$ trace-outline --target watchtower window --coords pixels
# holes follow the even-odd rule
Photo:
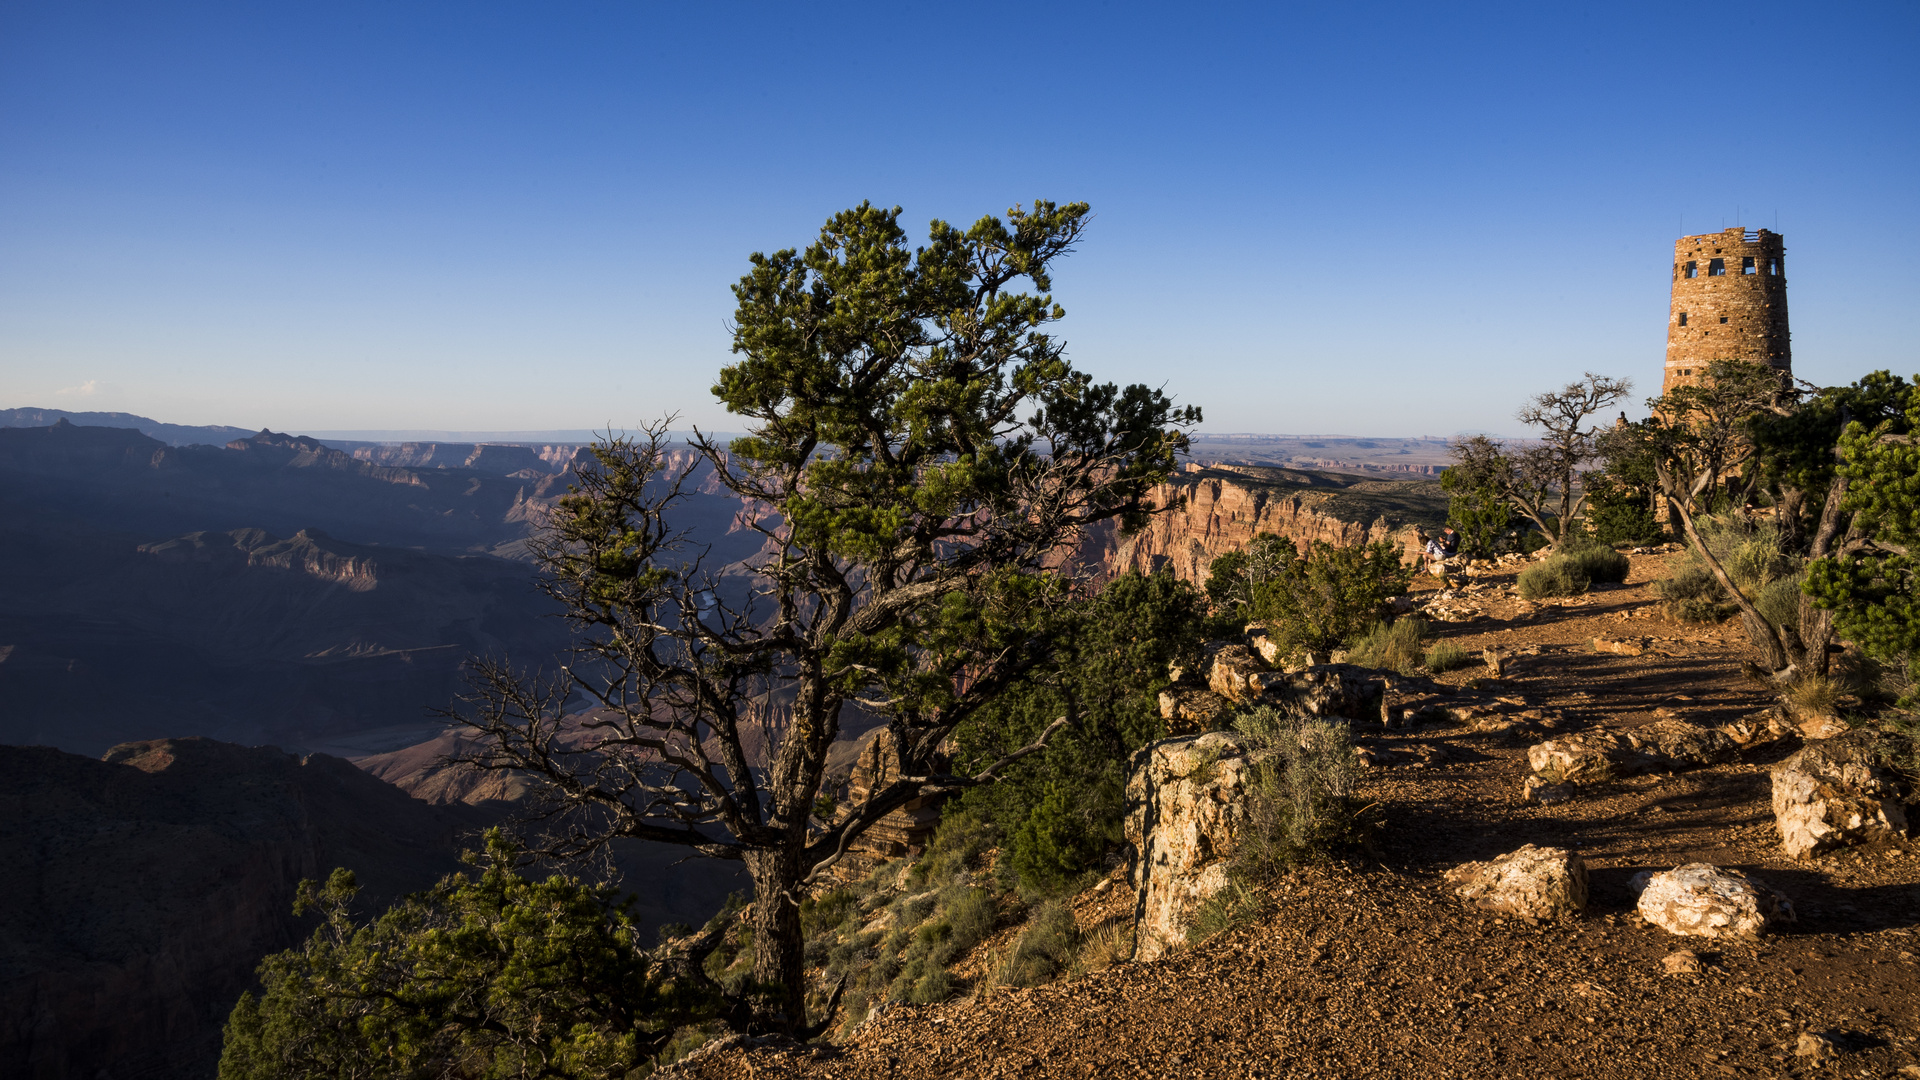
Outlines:
[[[1725,260],[1722,258],[1715,258],[1710,261],[1708,271],[1708,276],[1725,276],[1726,271]]]
[[[1742,276],[1757,274],[1756,259],[1751,256],[1745,256],[1742,261]]]
[[[1698,264],[1694,261],[1687,261],[1684,266],[1684,274],[1685,278],[1691,279],[1698,276]]]
[[[1726,324],[1728,321],[1728,317],[1726,316],[1719,317],[1719,322],[1722,324]]]
[[[1768,258],[1768,272],[1769,276],[1778,276],[1780,273],[1780,258],[1776,256]]]
[[[1678,325],[1685,328],[1688,324],[1688,315],[1685,311],[1678,314]]]

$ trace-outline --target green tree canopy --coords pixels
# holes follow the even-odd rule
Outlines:
[[[621,835],[684,845],[708,855],[742,860],[753,879],[754,985],[777,988],[756,1007],[768,1026],[804,1026],[804,968],[797,898],[868,826],[915,797],[991,782],[1005,762],[962,776],[940,768],[937,748],[965,718],[1061,656],[1052,613],[1069,595],[1055,568],[1071,557],[1082,530],[1103,520],[1134,527],[1153,510],[1147,493],[1170,473],[1198,409],[1176,407],[1157,389],[1098,383],[1072,366],[1049,326],[1065,315],[1051,295],[1053,266],[1083,235],[1089,207],[1043,202],[960,229],[935,220],[925,246],[911,247],[897,211],[863,205],[832,216],[809,247],[754,255],[735,289],[734,362],[721,371],[713,392],[748,431],[730,444],[694,439],[718,484],[765,514],[746,523],[764,534],[764,553],[744,564],[753,601],[731,609],[671,526],[679,492],[660,426],[642,440],[604,444],[533,549],[583,642],[557,683],[539,683],[501,661],[478,665],[479,693],[462,715],[480,734],[473,764],[535,774],[553,800],[556,856],[582,853]],[[832,823],[815,818],[828,750],[848,701],[885,716],[903,759],[900,777]],[[599,704],[589,729],[569,725],[562,706],[579,693]],[[1047,732],[1009,758],[1044,748]]]
[[[611,892],[558,874],[536,882],[514,868],[520,853],[496,831],[490,833],[475,876],[454,875],[362,925],[348,909],[357,889],[352,873],[337,869],[323,887],[303,881],[294,912],[319,911],[322,922],[304,946],[267,957],[260,966],[261,996],[244,995],[229,1017],[219,1072],[220,1080],[306,1080],[313,1077],[415,1078],[600,1077],[621,1075],[646,1061],[676,1027],[711,1012],[712,1000],[702,989],[637,948],[635,925]]]

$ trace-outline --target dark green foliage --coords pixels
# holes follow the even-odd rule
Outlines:
[[[1579,595],[1589,589],[1591,580],[1580,566],[1565,556],[1555,555],[1525,569],[1519,576],[1517,584],[1521,596],[1528,600]]]
[[[1242,617],[1254,606],[1263,588],[1290,569],[1300,556],[1293,540],[1268,532],[1259,534],[1242,549],[1224,553],[1211,563],[1205,590],[1216,611],[1230,611]]]
[[[1388,541],[1358,547],[1338,547],[1316,540],[1305,556],[1259,590],[1252,615],[1268,622],[1269,632],[1284,651],[1331,649],[1361,637],[1386,615],[1386,600],[1408,589],[1414,569],[1402,561],[1399,550]]]
[[[1441,477],[1442,488],[1449,493],[1448,523],[1460,537],[1460,553],[1473,558],[1486,558],[1497,552],[1514,533],[1519,520],[1505,493],[1504,475],[1489,475],[1494,465],[1483,462],[1456,465],[1444,470]]]
[[[1846,503],[1857,515],[1856,526],[1870,541],[1858,550],[1815,560],[1808,566],[1805,589],[1819,605],[1834,612],[1834,627],[1877,661],[1906,666],[1911,680],[1920,680],[1920,556],[1911,554],[1920,548],[1920,445],[1906,433],[1920,429],[1920,385],[1906,389],[1903,415],[1870,428],[1856,422],[1841,438],[1842,472],[1850,482]],[[1917,696],[1910,691],[1901,703],[1910,708]]]
[[[646,1063],[678,1027],[701,1019],[704,1001],[692,987],[675,987],[636,945],[634,924],[609,891],[556,875],[537,883],[513,869],[519,853],[494,831],[476,877],[453,876],[365,924],[355,923],[347,908],[357,890],[351,873],[337,869],[323,888],[303,881],[295,911],[319,910],[323,922],[304,946],[267,957],[260,966],[261,996],[243,995],[229,1018],[219,1073],[222,1080],[276,1080],[328,1076],[615,1077]]]
[[[1121,838],[1127,756],[1165,732],[1156,701],[1173,663],[1197,664],[1207,605],[1197,589],[1166,574],[1127,574],[1111,582],[1095,596],[1076,605],[1061,620],[1063,663],[1050,679],[1021,684],[986,705],[956,731],[961,768],[977,767],[1029,742],[1057,716],[1076,713],[1080,723],[1058,734],[1045,754],[1017,761],[997,783],[968,791],[962,803],[1001,831],[1006,839],[1003,861],[1026,890],[1042,893],[1060,889],[1097,864]]]
[[[1588,503],[1585,524],[1593,540],[1609,546],[1653,543],[1662,539],[1665,534],[1655,515],[1652,491],[1622,482],[1610,473],[1589,474],[1587,481]]]
[[[1794,508],[1809,518],[1817,517],[1840,462],[1834,451],[1850,422],[1860,424],[1863,432],[1904,433],[1911,425],[1905,416],[1912,387],[1908,381],[1883,370],[1872,373],[1848,386],[1825,388],[1786,413],[1760,412],[1748,420],[1748,429],[1756,451],[1756,460],[1769,484],[1775,488],[1804,492],[1806,498],[1796,501]],[[1805,536],[1810,532],[1810,521],[1786,523],[1790,535]]]
[[[1348,655],[1349,662],[1357,665],[1410,674],[1423,663],[1423,640],[1428,626],[1423,619],[1403,618],[1395,621],[1375,623],[1370,632],[1351,646]]]

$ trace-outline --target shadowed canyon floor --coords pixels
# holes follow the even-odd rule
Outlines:
[[[1370,769],[1360,795],[1383,806],[1388,820],[1374,856],[1301,869],[1269,892],[1267,912],[1250,923],[1151,963],[1126,964],[1039,989],[990,991],[938,1006],[887,1008],[840,1047],[733,1047],[689,1061],[684,1072],[695,1077],[1434,1077],[1909,1076],[1920,1072],[1920,853],[1909,843],[1796,862],[1782,853],[1769,804],[1768,769],[1798,744],[1760,748],[1727,765],[1621,781],[1551,808],[1520,803],[1528,739],[1442,726],[1399,733],[1361,725],[1362,740],[1409,764]],[[1738,626],[1691,628],[1661,622],[1649,583],[1662,575],[1663,556],[1635,556],[1629,582],[1570,601],[1536,605],[1509,596],[1513,576],[1476,579],[1462,603],[1480,612],[1468,622],[1435,625],[1440,639],[1515,653],[1499,689],[1573,721],[1631,727],[1667,715],[1714,724],[1758,710],[1770,697],[1739,673]],[[1635,872],[1697,861],[1747,869],[1792,898],[1799,920],[1753,942],[1674,937],[1639,920],[1626,881]],[[1574,847],[1591,866],[1592,901],[1579,921],[1537,925],[1485,915],[1456,898],[1440,876],[1447,868],[1531,844]],[[1700,954],[1699,974],[1665,975],[1661,958],[1683,948]],[[1795,1055],[1802,1033],[1823,1035],[1836,1055],[1823,1062]],[[1592,639],[1633,640],[1639,656],[1592,652]],[[1443,677],[1456,683],[1487,674],[1478,665]]]

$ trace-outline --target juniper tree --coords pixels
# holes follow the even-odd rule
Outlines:
[[[742,861],[751,878],[756,1023],[786,1029],[805,1025],[800,899],[867,827],[914,797],[988,783],[1012,761],[1042,749],[1069,717],[1054,720],[1030,742],[962,776],[945,768],[938,748],[960,722],[1018,681],[1038,677],[1058,660],[1052,613],[1070,593],[1056,573],[1085,527],[1107,519],[1137,529],[1199,413],[1147,387],[1098,384],[1072,366],[1048,326],[1065,315],[1050,295],[1052,267],[1083,235],[1088,206],[1039,202],[961,229],[935,220],[926,245],[912,250],[893,210],[864,205],[832,216],[808,248],[755,255],[734,290],[733,362],[721,370],[713,393],[748,431],[728,444],[701,433],[691,443],[722,488],[764,512],[741,520],[764,537],[762,552],[744,563],[751,599],[734,607],[672,522],[687,474],[670,466],[664,427],[602,444],[533,547],[548,589],[582,633],[574,661],[555,679],[535,679],[501,661],[477,666],[478,692],[461,713],[478,735],[474,766],[531,773],[541,781],[550,817],[546,855],[579,857],[623,836],[686,846],[699,854]],[[827,754],[850,704],[884,717],[901,756],[900,776],[830,821],[816,816]],[[581,694],[593,706],[583,719],[567,717],[564,705]]]

